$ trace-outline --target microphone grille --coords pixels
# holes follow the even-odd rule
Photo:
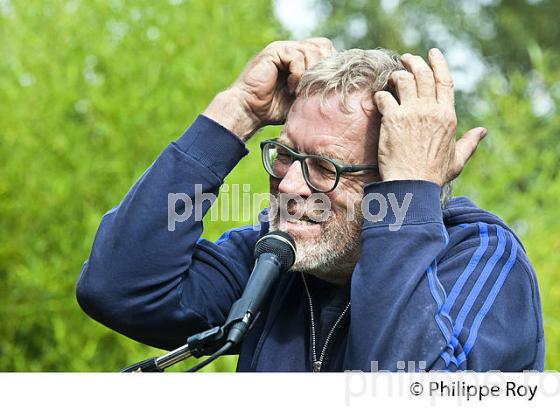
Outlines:
[[[296,247],[295,242],[292,237],[288,233],[280,231],[274,231],[265,235],[256,242],[254,256],[257,260],[259,256],[265,253],[271,253],[277,256],[281,264],[281,271],[286,271],[291,268],[295,261],[296,251]]]

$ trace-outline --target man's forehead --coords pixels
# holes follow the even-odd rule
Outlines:
[[[356,148],[364,148],[368,144],[367,140],[368,128],[370,124],[370,115],[363,110],[362,105],[363,96],[357,94],[349,96],[347,101],[350,112],[345,112],[339,96],[333,95],[326,98],[322,107],[320,95],[311,96],[307,98],[298,98],[292,106],[285,125],[279,138],[279,142],[293,147],[303,152],[324,155],[341,161],[348,160],[350,153]]]
[[[291,126],[305,126],[314,130],[318,133],[325,133],[342,134],[349,126],[357,121],[364,121],[368,118],[359,105],[360,97],[357,95],[350,95],[347,99],[347,106],[350,111],[346,113],[343,106],[341,97],[337,95],[332,95],[321,98],[321,95],[314,95],[306,98],[304,97],[297,98],[290,110],[287,120],[287,129],[289,135],[291,132]]]

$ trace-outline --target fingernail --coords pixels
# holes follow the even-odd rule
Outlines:
[[[410,53],[406,53],[402,55],[401,58],[401,59],[403,58],[407,58],[411,56],[411,55]]]
[[[435,56],[440,55],[442,55],[441,51],[437,48],[432,48],[430,51],[431,54]]]
[[[482,127],[480,129],[479,127],[479,132],[481,137],[485,137],[487,134],[487,129],[486,129]]]

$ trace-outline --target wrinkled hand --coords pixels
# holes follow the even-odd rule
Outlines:
[[[439,50],[431,49],[429,55],[429,66],[421,57],[405,54],[400,58],[408,71],[395,71],[390,78],[398,94],[399,102],[387,91],[377,92],[373,97],[381,116],[381,124],[378,157],[381,180],[425,180],[433,182],[441,186],[457,177],[463,169],[466,163],[486,133],[484,128],[471,129],[456,141],[455,134],[457,127],[457,120],[455,112],[453,83],[446,60]]]
[[[249,63],[234,85],[245,94],[245,103],[250,111],[264,124],[278,124],[283,123],[293,100],[295,90],[300,78],[304,72],[320,60],[336,52],[332,42],[326,38],[312,38],[301,41],[278,41],[270,44]]]
[[[309,68],[322,59],[337,52],[331,41],[326,38],[311,38],[301,41],[277,41],[270,44],[251,60],[231,87],[216,97],[204,114],[220,123],[234,132],[244,140],[250,137],[257,129],[267,125],[284,123],[286,116],[295,97],[294,92],[303,73]]]

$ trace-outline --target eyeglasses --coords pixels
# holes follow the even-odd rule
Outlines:
[[[311,189],[317,192],[326,193],[333,191],[338,184],[341,174],[371,170],[378,170],[377,165],[345,165],[319,155],[307,155],[298,153],[289,147],[274,140],[267,140],[260,143],[262,155],[263,164],[267,172],[274,178],[281,179],[285,177],[294,161],[298,161],[301,163],[302,173],[306,182]]]

